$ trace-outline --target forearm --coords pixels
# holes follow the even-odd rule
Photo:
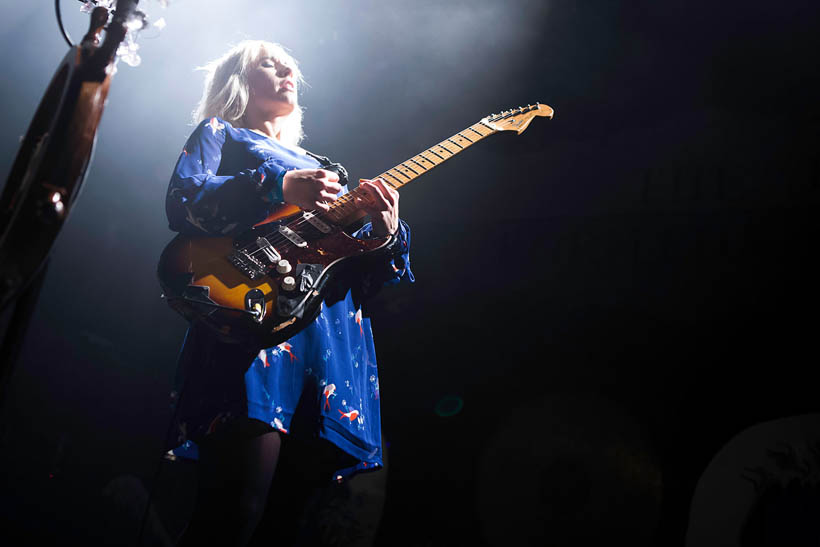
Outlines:
[[[223,148],[226,142],[225,126],[215,117],[201,123],[188,139],[173,171],[166,198],[166,209],[170,229],[192,235],[223,235],[242,231],[266,217],[271,208],[282,201],[282,179],[287,169],[276,157],[269,157],[255,166],[243,170],[241,165],[235,172],[222,172]]]
[[[192,235],[223,235],[242,231],[265,218],[272,208],[282,202],[282,177],[284,169],[268,161],[256,169],[243,171],[231,176],[217,176],[206,173],[185,177],[175,173],[171,180],[166,201],[166,210],[171,230]]]

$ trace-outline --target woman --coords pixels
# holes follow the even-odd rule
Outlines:
[[[354,234],[355,238],[392,237],[391,251],[382,261],[357,274],[359,280],[331,302],[327,300],[315,321],[285,343],[261,351],[222,341],[196,322],[189,330],[179,359],[180,391],[176,419],[179,429],[175,454],[198,456],[200,478],[194,515],[179,545],[245,545],[250,540],[267,504],[271,523],[281,541],[291,537],[310,486],[340,480],[355,471],[377,469],[382,465],[377,370],[369,319],[362,317],[361,304],[368,287],[413,278],[409,268],[409,227],[398,218],[398,193],[383,180],[361,181],[366,197],[358,201],[372,219]],[[298,146],[303,134],[296,89],[302,80],[296,62],[278,45],[260,41],[244,41],[208,66],[204,94],[194,118],[201,121],[186,143],[170,182],[166,205],[171,230],[193,235],[235,235],[258,223],[283,201],[305,210],[324,210],[347,190],[337,171],[321,168],[324,163]],[[272,484],[277,465],[294,460],[300,468],[286,477],[275,475],[278,483],[298,476],[307,478],[289,493]]]

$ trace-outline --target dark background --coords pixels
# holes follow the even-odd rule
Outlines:
[[[402,190],[401,213],[413,228],[412,267],[418,282],[384,290],[370,305],[381,372],[382,416],[387,449],[386,498],[376,545],[579,545],[606,539],[658,545],[683,544],[695,483],[715,453],[737,433],[759,422],[817,411],[817,384],[809,381],[817,362],[817,206],[820,201],[818,153],[818,10],[815,2],[571,1],[447,1],[199,2],[178,0],[162,11],[158,2],[141,2],[151,19],[166,18],[168,28],[142,32],[140,67],[118,66],[84,191],[57,243],[3,411],[3,526],[7,536],[69,541],[103,525],[99,505],[116,477],[131,476],[155,491],[157,510],[172,536],[180,531],[193,497],[193,471],[185,463],[164,464],[158,483],[153,478],[171,413],[167,400],[186,323],[162,302],[154,265],[170,238],[163,203],[170,171],[190,130],[190,114],[201,92],[202,75],[193,71],[244,37],[283,42],[299,60],[309,86],[300,95],[306,119],[306,148],[344,163],[354,179],[373,176],[493,112],[540,101],[555,108],[555,120],[536,119],[523,135],[494,135]],[[4,2],[0,46],[5,72],[0,88],[4,130],[0,134],[0,173],[7,173],[37,103],[65,50],[49,2]],[[69,31],[78,40],[86,24],[73,1],[63,5]],[[437,403],[462,400],[462,410],[450,417],[436,414]],[[125,525],[111,528],[112,537],[133,534]]]

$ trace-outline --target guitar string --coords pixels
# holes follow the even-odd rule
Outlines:
[[[322,221],[329,221],[331,225],[338,228],[335,222],[327,218],[330,213],[335,210],[341,210],[347,205],[354,202],[359,192],[357,188],[335,200],[328,211],[318,212],[314,210],[305,212],[293,221],[285,225],[289,229],[295,230],[300,229],[307,224],[315,228],[307,215],[311,215]],[[463,139],[469,142],[454,153],[441,144],[459,136],[460,132],[412,157],[412,159],[418,156],[429,163],[434,163],[433,167],[428,168],[425,172],[449,159],[476,142],[496,132],[494,131],[485,135],[476,131],[482,138],[474,141]],[[387,183],[397,189],[415,179],[423,173],[415,173],[411,176],[402,173],[399,168],[405,161],[384,172],[379,178],[389,176],[400,182],[399,186],[385,179]],[[276,231],[263,235],[274,249],[278,247],[287,249],[296,245],[277,229]],[[447,151],[450,155],[442,158],[442,162],[436,163],[432,162],[423,155],[426,151],[442,157],[432,149],[437,146]],[[239,248],[241,250],[251,257],[260,252],[264,253],[266,248],[258,246],[255,241]],[[389,172],[396,171],[409,180],[405,182]],[[465,128],[462,132],[471,129],[480,123]],[[248,251],[253,245],[257,245],[257,250]],[[275,234],[272,242],[270,238],[271,233]]]
[[[326,221],[338,229],[339,227],[334,220],[328,219],[329,213],[335,210],[343,210],[344,207],[355,202],[355,199],[362,193],[356,188],[334,201],[329,211],[324,211],[318,212],[314,210],[302,213],[299,218],[283,226],[294,230],[299,229],[308,224],[315,228],[306,215],[312,214],[321,221]],[[260,237],[265,237],[274,248],[283,244],[287,246],[294,245],[292,241],[277,230]],[[260,252],[264,252],[266,248],[258,248],[253,251],[248,252],[246,251],[256,243],[250,243],[240,248],[251,256]],[[274,241],[268,239],[272,233],[276,235]],[[396,189],[396,184],[388,183]],[[408,182],[414,179],[408,177]],[[354,209],[359,211],[359,206]]]
[[[287,227],[291,229],[298,229],[307,224],[313,225],[308,219],[307,214],[312,214],[322,220],[329,220],[327,217],[331,211],[341,209],[345,206],[354,201],[358,193],[358,187],[350,192],[342,196],[333,202],[330,210],[319,213],[315,210],[304,213],[297,219],[285,225]],[[278,231],[270,232],[275,234],[274,241],[269,240],[270,233],[264,235],[272,247],[280,247],[288,248],[295,245],[290,239],[283,235]],[[409,180],[403,182],[393,175],[390,175],[390,171],[398,170],[400,164],[385,172],[377,178],[383,178],[388,175],[400,182],[400,186],[388,181],[385,181],[395,188],[399,188],[413,180],[421,174],[416,174],[412,176],[401,174]],[[256,250],[248,252],[248,249],[254,246],[255,242],[246,245],[240,249],[244,251],[251,256],[266,251],[264,247],[258,247]],[[459,153],[461,150],[453,152],[439,144],[436,145],[450,153],[450,156],[445,157],[440,163]],[[431,152],[435,154],[432,147],[416,155],[424,159],[423,152]],[[336,226],[335,221],[329,221],[332,225]],[[474,143],[468,143],[462,150],[467,147]],[[434,164],[435,167],[440,164]]]
[[[322,221],[327,221],[336,228],[340,228],[336,223],[328,218],[328,214],[333,210],[338,210],[349,204],[353,203],[360,192],[357,188],[342,196],[333,202],[332,209],[328,211],[317,212],[316,210],[309,211],[300,215],[298,219],[284,225],[293,230],[299,229],[303,226],[308,225],[315,227],[306,216],[308,214],[313,214]],[[288,248],[295,245],[290,239],[285,236],[278,229],[261,236],[266,238],[271,245],[271,247]],[[261,252],[265,252],[266,247],[258,247],[255,251],[246,252],[256,243],[254,242],[239,248],[250,256],[254,255]],[[356,206],[356,210],[360,209]],[[274,234],[273,238],[270,234]]]
[[[423,168],[422,164],[415,161],[414,157],[419,157],[422,161],[426,161],[436,166],[462,151],[471,145],[496,132],[492,130],[486,135],[476,130],[476,126],[481,126],[481,121],[472,125],[405,161],[413,161]],[[358,188],[334,201],[330,210],[318,213],[314,210],[303,213],[300,217],[285,226],[292,229],[299,229],[307,223],[312,224],[306,215],[309,213],[323,221],[327,220],[327,215],[334,210],[341,209],[355,199]],[[407,162],[403,162],[385,172],[377,178],[384,178],[387,183],[397,189],[415,179],[423,173],[417,173],[411,169],[415,175],[409,176],[401,171],[400,166]],[[283,244],[287,245],[291,244],[290,240],[278,232],[275,239],[276,245]],[[464,137],[460,134],[469,130],[481,136],[474,141]],[[426,151],[442,158],[441,162],[437,163],[433,162],[423,155]],[[453,152],[442,144],[448,141],[454,143],[461,148]],[[434,150],[436,146],[448,152],[449,156],[443,157]],[[452,139],[459,137],[468,142],[463,147]],[[394,175],[390,171],[397,171],[403,177],[409,179],[405,182]],[[251,256],[259,252],[265,252],[263,247],[249,252]],[[399,182],[399,186],[386,180],[387,176]],[[253,246],[252,242],[241,248],[244,252]],[[336,225],[331,219],[329,224]],[[426,168],[424,172],[428,171],[432,168]],[[261,237],[269,237],[270,233]]]
[[[307,219],[306,215],[311,214],[323,221],[327,221],[335,226],[335,222],[331,221],[326,215],[331,211],[323,212],[319,212],[313,210],[302,213],[299,218],[283,226],[293,230],[298,229],[307,224],[316,227]],[[274,248],[278,246],[287,245],[294,245],[292,241],[277,230],[260,237],[265,237]],[[352,202],[352,200],[355,196],[351,198],[346,197],[354,193],[355,189],[336,200],[334,204],[342,202],[337,208],[340,208],[345,205]],[[260,252],[264,252],[265,248],[259,248],[248,253],[251,256]],[[250,243],[239,249],[245,251],[255,243]],[[268,239],[272,234],[275,234],[274,242]]]

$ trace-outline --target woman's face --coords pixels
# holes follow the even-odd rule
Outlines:
[[[264,52],[262,57],[253,65],[248,74],[248,81],[250,93],[249,99],[251,107],[272,116],[284,116],[290,114],[297,105],[297,88],[296,77],[291,67],[275,59]]]

